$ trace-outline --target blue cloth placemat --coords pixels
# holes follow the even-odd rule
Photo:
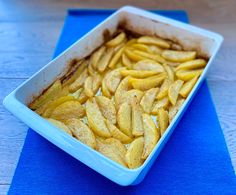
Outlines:
[[[10,189],[9,194],[17,194],[21,195],[28,194],[111,194],[180,194],[234,194],[236,191],[236,180],[225,142],[206,82],[205,81],[186,112],[166,146],[161,153],[143,182],[137,186],[121,187],[100,175],[53,145],[30,129],[28,132],[18,165],[16,169]],[[55,54],[56,56],[80,37],[113,12],[113,10],[69,10],[65,23]],[[183,11],[157,11],[155,12],[181,21],[188,22],[187,14]]]

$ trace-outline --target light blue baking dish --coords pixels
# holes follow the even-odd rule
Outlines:
[[[63,150],[99,173],[116,183],[123,186],[131,185],[135,185],[141,182],[149,170],[153,163],[168,140],[175,128],[197,91],[204,79],[208,70],[222,43],[223,39],[221,35],[187,24],[170,19],[133,7],[125,6],[118,10],[103,22],[75,43],[60,55],[45,66],[11,93],[4,99],[3,105],[13,114],[42,136]],[[121,22],[125,24],[125,28],[134,31],[138,33],[152,35],[156,34],[163,38],[172,39],[179,42],[184,48],[196,50],[201,55],[210,57],[208,63],[204,71],[183,105],[172,121],[168,128],[142,166],[136,169],[129,169],[122,166],[113,161],[61,131],[49,123],[40,116],[28,108],[27,104],[32,101],[32,98],[40,94],[46,88],[57,78],[61,77],[66,71],[68,62],[75,57],[82,58],[86,56],[103,43],[103,33],[106,28],[112,33],[115,32],[117,27]]]

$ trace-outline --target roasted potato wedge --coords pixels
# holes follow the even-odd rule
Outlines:
[[[105,119],[102,114],[94,98],[87,100],[86,105],[86,112],[89,126],[93,131],[93,132],[99,136],[104,137],[111,137],[111,135],[108,128],[107,127],[105,123]]]
[[[181,98],[177,100],[176,104],[169,107],[169,113],[168,111],[169,115],[169,124],[171,122],[178,111],[184,102],[184,100],[185,99]]]
[[[85,114],[85,110],[83,106],[81,105],[79,101],[75,100],[69,100],[71,101],[67,101],[61,104],[54,109],[49,117],[58,120],[66,120],[72,118],[80,118],[84,116]]]
[[[136,99],[138,98],[134,98],[131,104],[132,106],[132,134],[135,136],[139,136],[143,135],[144,130],[143,127],[142,117],[143,111],[140,105],[138,100]]]
[[[128,48],[126,48],[124,52],[128,58],[128,59],[133,61],[136,62],[140,61],[141,60],[145,60],[146,58],[135,53],[134,53],[132,49]]]
[[[116,162],[124,166],[125,167],[127,167],[126,163],[123,156],[121,156],[117,148],[116,148],[112,145],[106,142],[108,141],[100,139],[97,138],[96,141],[97,145],[96,143],[96,150],[107,157]]]
[[[144,78],[152,76],[159,74],[160,73],[156,71],[146,70],[120,70],[120,74],[123,76],[131,76],[137,78]]]
[[[121,81],[116,90],[115,95],[115,102],[116,106],[119,106],[120,104],[121,98],[123,94],[131,88],[129,82],[129,78],[131,77],[127,76],[129,77],[126,77]]]
[[[197,53],[194,51],[182,51],[168,50],[164,50],[162,53],[162,57],[167,60],[175,62],[184,62],[188,61],[193,60],[196,58]]]
[[[127,91],[122,94],[119,101],[119,104],[116,105],[118,106],[123,103],[126,102],[130,104],[131,104],[131,103],[135,97],[139,103],[141,99],[144,94],[145,93],[139,90],[133,89],[128,91]]]
[[[142,137],[138,137],[131,143],[125,156],[126,161],[128,166],[130,169],[134,169],[137,168],[143,164],[144,160],[142,158],[143,149],[144,145],[144,138]]]
[[[183,84],[182,88],[180,89],[179,93],[182,97],[186,98],[191,91],[198,79],[198,76],[195,77]]]
[[[131,47],[137,50],[139,50],[147,52],[151,52],[150,48],[146,45],[141,43],[135,43],[131,45]]]
[[[110,72],[107,72],[104,77],[102,81],[102,85],[101,90],[102,88],[102,94],[107,97],[110,98],[111,96],[111,94],[107,86],[108,76]]]
[[[93,90],[93,80],[92,76],[88,76],[90,77],[87,77],[84,83],[84,91],[86,95],[86,96],[91,97],[95,96],[94,95]]]
[[[111,60],[108,66],[110,68],[114,68],[116,64],[117,64],[121,57],[124,51],[125,47],[124,46],[120,48],[114,55],[111,59]]]
[[[179,93],[179,92],[184,82],[181,80],[176,80],[175,82],[171,84],[168,90],[168,96],[169,100],[173,106],[174,104],[175,106]]]
[[[58,128],[64,131],[70,135],[72,136],[72,132],[71,131],[65,124],[60,121],[50,118],[45,118],[47,121],[54,125]]]
[[[123,67],[119,68],[118,68],[114,70],[113,70],[107,74],[107,78],[106,83],[107,88],[109,89],[111,93],[114,93],[116,90],[122,78],[122,75],[120,73],[121,70],[125,70],[125,68]]]
[[[95,137],[92,131],[86,124],[79,120],[75,118],[73,118],[66,120],[66,124],[72,132],[76,139],[77,139],[83,143],[89,146],[90,147],[95,149],[96,145],[96,142]]]
[[[122,132],[128,136],[132,137],[131,124],[131,105],[126,102],[125,102],[123,103],[119,106],[119,107],[117,115],[117,120],[119,127],[119,128]]]
[[[170,49],[170,44],[166,41],[163,39],[157,37],[143,36],[139,38],[138,38],[137,42],[140,43],[152,45],[156,45],[162,48],[168,49],[169,47]]]
[[[200,76],[203,71],[203,69],[198,69],[194,70],[179,70],[176,72],[176,76],[180,79],[184,81],[187,81],[197,76],[198,77]]]
[[[121,33],[111,40],[106,43],[106,46],[111,47],[116,47],[117,46],[126,40],[126,34],[123,32]]]
[[[176,71],[179,70],[188,70],[197,69],[205,67],[207,62],[203,59],[195,59],[197,60],[193,60],[185,62],[176,67]]]
[[[163,66],[167,74],[167,77],[172,81],[176,80],[175,79],[175,77],[173,69],[171,67],[164,63]]]
[[[88,72],[87,67],[77,78],[71,85],[70,83],[69,90],[71,93],[72,93],[76,91],[83,86],[84,83],[86,79],[89,75],[88,76]]]
[[[83,72],[88,66],[89,62],[89,60],[86,60],[82,59],[84,60],[80,60],[72,67],[71,67],[67,74],[63,78],[62,83],[63,87],[66,86],[68,86],[76,80]]]
[[[143,124],[144,130],[144,147],[142,155],[142,159],[146,159],[152,151],[160,137],[158,130],[155,124],[150,115],[146,114],[143,114],[142,117]]]
[[[124,52],[122,55],[122,64],[129,69],[131,69],[133,65],[132,64],[132,63],[126,55]]]
[[[58,80],[54,82],[41,96],[30,104],[29,107],[34,110],[40,107],[44,104],[48,102],[54,96],[62,90],[62,87],[61,82],[62,81]]]
[[[161,55],[163,51],[163,49],[156,45],[149,45],[149,51],[154,54],[158,54]]]
[[[165,62],[165,59],[158,54],[154,54],[145,52],[144,51],[134,50],[133,53],[146,59],[150,59],[158,62],[163,63]]]
[[[52,113],[55,108],[61,104],[67,101],[73,100],[75,98],[71,96],[65,96],[60,98],[59,98],[49,103],[46,109],[42,115],[43,117],[48,118]]]
[[[129,82],[133,87],[135,89],[144,90],[142,91],[157,87],[162,84],[163,80],[166,78],[166,74],[165,73],[161,73],[161,74],[147,78],[141,79],[133,78],[129,78]]]
[[[114,48],[108,48],[102,56],[97,65],[97,68],[99,72],[104,72],[108,66],[108,64],[109,64],[114,53]]]
[[[108,98],[104,96],[96,96],[95,98],[98,105],[103,116],[111,122],[111,123],[116,124],[116,111],[114,103]]]
[[[169,124],[169,119],[168,112],[162,108],[160,108],[157,113],[157,116],[158,126],[161,133],[161,135],[163,135]]]
[[[157,115],[158,110],[161,108],[167,109],[169,105],[169,101],[168,97],[164,97],[163,99],[159,100],[156,102],[154,102],[154,105],[151,112],[152,115]]]
[[[159,90],[159,88],[152,88],[147,91],[145,93],[141,100],[140,104],[144,112],[148,113],[149,115],[152,110],[153,104],[157,94]]]
[[[166,78],[162,84],[159,91],[157,97],[156,95],[156,99],[160,100],[166,96],[168,95],[168,90],[170,86],[172,83],[172,81],[168,78]]]
[[[155,71],[160,73],[164,72],[164,69],[162,65],[157,62],[153,61],[154,60],[144,59],[146,60],[142,60],[136,63],[133,67],[134,70],[141,70],[145,71],[143,70],[150,71]]]
[[[77,99],[81,104],[84,104],[89,98],[85,93],[84,88],[79,95]]]
[[[122,143],[126,144],[131,142],[132,140],[132,138],[128,136],[121,131],[112,123],[108,120],[106,120],[106,124],[113,138],[120,140]]]
[[[105,52],[106,51],[106,47],[104,46],[101,47],[93,53],[90,59],[91,59],[91,63],[92,67],[96,70],[98,67],[97,68],[98,64],[98,63]]]

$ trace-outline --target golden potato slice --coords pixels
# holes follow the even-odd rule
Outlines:
[[[159,129],[161,133],[161,135],[163,135],[169,124],[168,112],[162,108],[160,108],[157,113],[157,120]]]
[[[165,73],[161,73],[161,74],[147,78],[141,79],[133,78],[129,78],[129,82],[133,87],[135,89],[143,90],[147,90],[151,88],[157,87],[162,84],[163,80],[166,78],[166,74]]]
[[[87,68],[85,69],[84,70],[72,84],[70,84],[69,89],[70,92],[72,93],[76,91],[81,87],[82,87],[86,79],[89,75],[88,76],[88,72]]]
[[[81,104],[84,104],[87,100],[89,98],[85,93],[84,89],[83,88],[77,99]]]
[[[107,140],[104,140],[96,138],[96,150],[105,156],[118,163],[124,166],[125,167],[127,167],[126,163],[123,156],[120,155],[120,153],[117,148],[114,147],[114,145],[107,143]],[[121,145],[123,146],[122,143]]]
[[[68,86],[64,86],[61,91],[59,91],[52,96],[49,100],[50,101],[45,102],[42,106],[39,107],[34,111],[40,115],[42,115],[48,107],[49,105],[50,104],[55,100],[61,97],[65,96],[69,96],[69,93]]]
[[[184,81],[187,81],[197,76],[200,76],[203,71],[203,69],[197,69],[195,70],[179,70],[176,72],[176,76],[180,79]]]
[[[132,136],[131,129],[131,105],[126,102],[125,102],[121,104],[118,111],[117,116],[117,120],[120,130],[125,134],[129,136]]]
[[[146,114],[143,114],[142,116],[144,131],[144,147],[142,155],[142,159],[146,159],[152,151],[158,141],[160,137],[158,129],[157,129],[155,124],[150,115]]]
[[[159,100],[156,102],[154,102],[154,105],[151,112],[152,115],[157,115],[158,110],[161,108],[167,109],[169,105],[169,101],[168,97],[164,97],[163,99]]]
[[[73,100],[75,98],[71,96],[63,96],[65,97],[61,97],[49,103],[46,109],[42,115],[43,117],[48,118],[52,113],[55,108],[61,104],[67,101]]]
[[[40,107],[44,104],[48,102],[54,96],[62,90],[62,86],[60,80],[58,80],[54,82],[45,92],[29,105],[30,108],[34,110]]]
[[[117,64],[121,57],[125,48],[124,46],[120,48],[114,55],[111,59],[111,61],[109,63],[108,67],[110,68],[114,68],[116,64]]]
[[[106,46],[110,47],[114,47],[120,44],[126,40],[126,34],[123,32],[121,32],[121,33],[111,40],[106,43]]]
[[[98,105],[103,116],[111,122],[111,123],[116,124],[116,111],[115,106],[113,102],[113,101],[108,98],[104,96],[96,96],[95,98]]]
[[[129,77],[125,77],[120,83],[117,88],[114,97],[115,95],[115,103],[117,107],[120,103],[121,99],[121,98],[124,93],[130,89],[129,80],[130,77],[128,76]]]
[[[123,67],[119,68],[118,68],[114,70],[113,70],[107,74],[107,78],[106,83],[107,88],[109,89],[111,93],[114,93],[116,90],[122,78],[122,74],[121,76],[120,71],[126,69]]]
[[[66,120],[66,124],[72,132],[75,137],[76,138],[83,143],[89,146],[90,147],[95,149],[96,145],[96,142],[95,137],[91,129],[85,124],[81,121],[77,119],[73,118],[71,119]]]
[[[78,99],[83,90],[83,88],[79,88],[78,90],[73,93],[69,93],[68,96],[72,96],[73,98]]]
[[[156,99],[160,100],[166,96],[168,95],[168,90],[170,86],[172,83],[172,81],[168,78],[166,78],[162,84],[159,91],[157,97],[156,95]]]
[[[163,49],[158,46],[154,45],[149,45],[149,51],[152,53],[161,55],[161,54],[163,51]]]
[[[93,68],[91,60],[90,61],[88,67],[88,72],[90,76],[93,76],[98,74],[98,72]]]
[[[104,72],[106,68],[107,68],[110,61],[114,53],[114,48],[108,48],[103,55],[99,61],[97,67],[99,72]]]
[[[68,86],[72,83],[82,74],[86,67],[88,67],[89,61],[90,60],[80,60],[80,61],[76,63],[74,67],[65,75],[65,79],[63,79],[63,86]]]
[[[97,74],[93,76],[93,80],[92,87],[93,94],[96,94],[101,85],[102,80],[102,76],[98,74]]]
[[[66,120],[72,118],[80,118],[84,116],[85,115],[85,111],[83,106],[81,105],[79,101],[75,100],[69,100],[71,101],[67,101],[61,104],[54,109],[49,117],[58,120]]]
[[[104,77],[102,81],[102,85],[101,90],[102,88],[102,94],[107,97],[110,98],[111,96],[111,94],[107,86],[107,83],[108,79],[107,78],[110,72],[107,72]]]
[[[146,60],[142,60],[136,63],[133,67],[134,70],[140,70],[155,71],[160,73],[164,72],[164,69],[162,65],[157,62],[153,61],[154,60],[144,59]]]
[[[146,45],[144,44],[139,43],[135,43],[131,45],[132,48],[143,51],[147,52],[151,52],[150,48]]]
[[[127,41],[126,46],[127,47],[132,45],[133,44],[137,43],[137,39],[133,38],[131,38],[131,39]]]
[[[142,57],[153,60],[158,62],[163,63],[165,62],[165,59],[158,54],[154,54],[145,52],[144,51],[134,50],[133,53]]]
[[[162,52],[162,57],[166,59],[167,60],[175,62],[184,62],[195,59],[197,54],[195,51],[178,51],[170,50],[166,50]]]
[[[122,55],[122,64],[129,69],[133,68],[132,67],[132,63],[126,55],[124,52]]]
[[[96,134],[102,137],[111,137],[111,135],[105,123],[105,119],[102,114],[94,98],[87,100],[86,105],[86,111],[88,122],[88,123],[90,127],[94,132]]]
[[[195,77],[183,84],[182,88],[180,89],[179,93],[182,97],[186,98],[191,91],[198,79],[198,76]]]
[[[168,66],[175,67],[176,67],[182,63],[178,62],[175,62],[167,61],[165,62]]]
[[[139,136],[143,135],[144,130],[143,127],[142,116],[143,112],[138,100],[135,98],[134,98],[131,104],[132,108],[132,134],[135,136]]]
[[[132,138],[128,136],[121,131],[113,124],[108,120],[106,120],[106,124],[113,138],[114,137],[116,139],[120,140],[121,142],[127,144],[125,143],[130,143],[132,140]]]
[[[127,48],[127,50],[126,48],[124,52],[129,59],[136,62],[142,60],[147,59],[145,57],[138,55],[133,52],[134,51],[129,48]]]
[[[170,106],[169,111],[169,124],[171,122],[178,111],[181,107],[185,100],[184,98],[179,98],[181,99],[178,99],[175,105]]]
[[[50,118],[45,118],[47,121],[54,125],[58,128],[64,131],[72,136],[72,132],[71,131],[65,124],[60,121]]]
[[[131,76],[137,78],[143,78],[153,76],[158,74],[160,73],[156,71],[146,70],[120,70],[120,74],[123,76]]]
[[[143,149],[144,145],[144,138],[142,137],[138,137],[131,143],[125,156],[126,161],[128,166],[130,169],[134,169],[137,168],[143,164],[144,160],[142,158]]]
[[[159,90],[159,88],[152,88],[147,91],[145,93],[141,100],[140,104],[144,112],[145,112],[149,114],[152,110],[153,104],[157,94]]]
[[[114,147],[114,151],[115,149],[117,154],[118,153],[120,157],[124,160],[125,160],[125,155],[127,151],[126,147],[117,139],[113,138],[108,138],[105,140],[106,144],[110,145],[113,149]]]
[[[145,93],[139,90],[133,89],[128,91],[127,91],[122,94],[120,98],[119,104],[116,106],[118,106],[123,103],[125,102],[130,103],[132,102],[135,97],[139,103],[144,94]]]
[[[95,69],[96,71],[98,63],[101,58],[105,52],[106,48],[105,46],[102,46],[100,47],[92,54],[90,60],[91,58],[91,64],[94,70]]]
[[[168,49],[169,47],[170,49],[170,44],[166,41],[163,39],[156,37],[147,36],[143,36],[139,38],[138,38],[137,42],[140,43],[142,43],[152,45],[156,45],[162,48]]]
[[[173,69],[171,67],[164,63],[163,66],[167,74],[167,77],[172,81],[176,80],[175,79],[175,77]]]
[[[169,100],[173,106],[174,104],[175,106],[179,93],[179,92],[184,82],[181,80],[176,80],[175,82],[171,84],[168,90],[168,96]]]
[[[84,91],[86,95],[86,96],[91,97],[95,96],[94,95],[92,87],[93,89],[93,79],[90,75],[89,77],[87,77],[84,83]]]
[[[181,69],[184,70],[188,70],[201,68],[205,67],[207,62],[203,59],[195,59],[197,60],[193,60],[185,62],[179,65],[176,69],[176,71]]]

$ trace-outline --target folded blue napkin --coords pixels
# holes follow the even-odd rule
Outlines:
[[[206,82],[204,82],[179,124],[143,182],[136,186],[121,187],[102,176],[64,152],[30,129],[29,129],[9,192],[9,194],[17,194],[21,195],[28,194],[103,194],[123,194],[218,194],[236,194],[236,179],[227,149],[224,138]],[[55,56],[61,52],[83,35],[112,13],[115,10],[69,10],[61,36],[56,49]],[[153,11],[156,13],[179,20],[184,22],[188,22],[187,14],[183,11]]]

